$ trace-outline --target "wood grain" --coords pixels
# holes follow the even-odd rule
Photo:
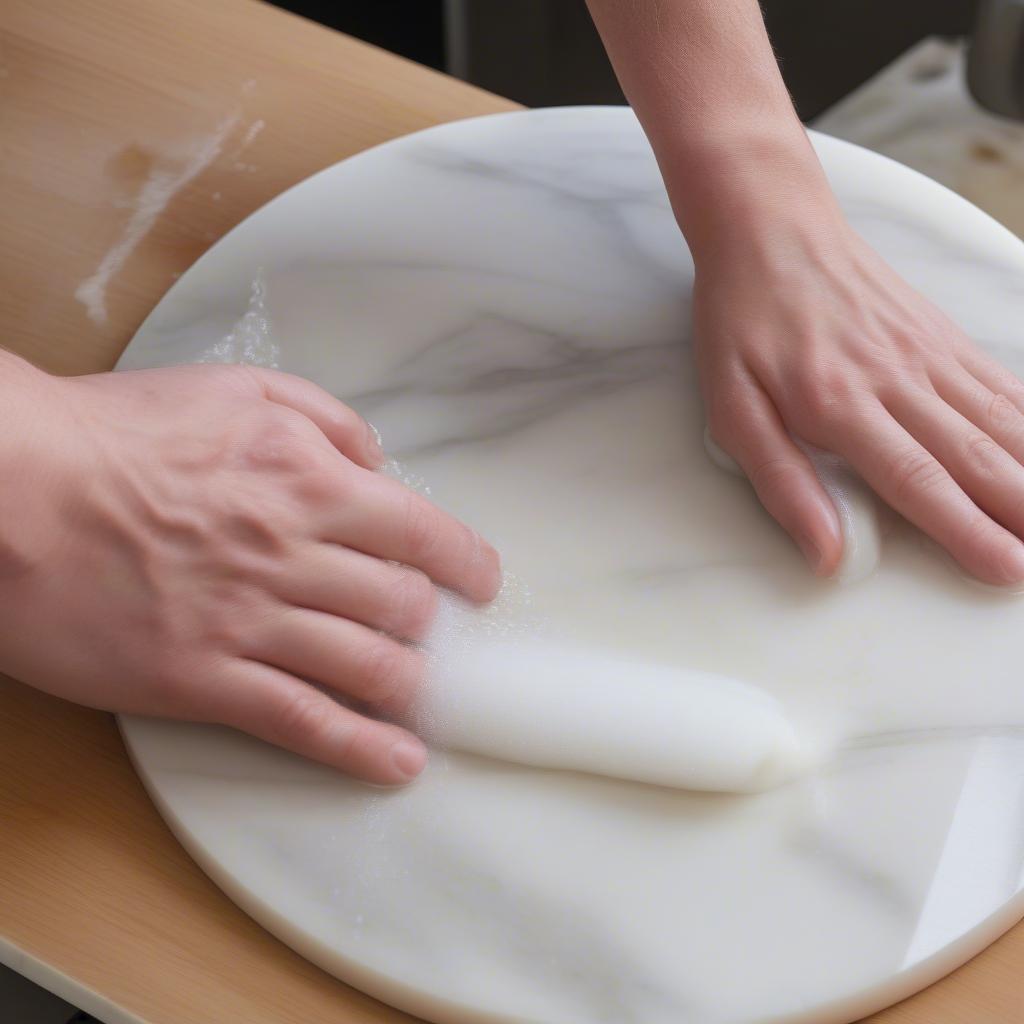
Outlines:
[[[280,191],[347,156],[388,139],[441,122],[513,108],[513,104],[253,0],[3,0],[0,17],[0,342],[56,373],[82,373],[110,367],[157,299],[217,238]],[[102,291],[106,316],[75,295],[99,277],[108,279]]]
[[[276,193],[353,152],[435,123],[507,109],[515,105],[250,0],[3,0],[0,20],[0,343],[53,372],[71,375],[108,369],[164,290],[218,237]],[[66,704],[0,677],[0,943],[42,967],[43,980],[102,1017],[151,1024],[395,1024],[412,1019],[361,995],[301,959],[236,909],[186,856],[157,815],[132,771],[111,716]],[[1024,1020],[1024,928],[1017,928],[976,959],[927,991],[873,1018],[876,1024],[1014,1024]]]

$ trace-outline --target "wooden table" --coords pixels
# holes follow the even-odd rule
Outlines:
[[[428,125],[514,107],[505,101],[251,0],[3,0],[0,20],[0,342],[54,373],[81,374],[110,368],[145,315],[177,277],[217,238],[279,191],[359,150]],[[110,1024],[352,1024],[412,1019],[359,994],[301,959],[238,911],[186,856],[161,821],[133,773],[111,716],[66,704],[0,677],[0,960]],[[1019,927],[945,981],[873,1019],[880,1024],[1015,1024],[1024,1019],[1024,927]]]

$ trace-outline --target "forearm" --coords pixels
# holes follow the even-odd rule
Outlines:
[[[776,217],[791,217],[793,209],[813,203],[823,207],[833,203],[824,175],[787,94],[756,0],[587,0],[622,86],[653,146],[678,220],[696,259],[719,247],[723,238],[747,238]]]

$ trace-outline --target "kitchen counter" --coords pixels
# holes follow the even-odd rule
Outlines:
[[[86,373],[110,368],[153,303],[211,243],[272,196],[323,167],[384,140],[436,123],[506,109],[515,105],[251,0],[155,2],[151,0],[56,0],[45,5],[9,0],[0,15],[0,316],[2,343],[54,373]],[[394,1022],[411,1019],[361,995],[301,959],[245,916],[195,866],[163,825],[133,772],[111,715],[75,707],[0,678],[0,960],[108,1023],[203,1024],[238,1020],[253,1024]],[[1024,930],[1020,926],[944,981],[872,1019],[881,1024],[1000,1024],[1021,1019]]]

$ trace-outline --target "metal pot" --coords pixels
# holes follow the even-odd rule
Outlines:
[[[970,91],[977,102],[994,113],[1004,116],[1024,120],[1024,0],[980,0],[974,29],[968,52],[967,80]]]

